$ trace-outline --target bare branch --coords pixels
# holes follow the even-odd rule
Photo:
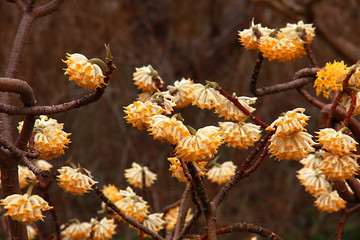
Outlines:
[[[36,18],[44,16],[53,12],[65,1],[63,0],[52,0],[52,1],[48,3],[45,5],[38,7],[34,9],[33,10],[31,14],[34,18]]]

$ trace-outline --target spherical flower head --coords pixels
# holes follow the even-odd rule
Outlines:
[[[310,118],[302,112],[306,111],[305,110],[304,108],[297,108],[293,110],[285,113],[284,113],[267,128],[265,129],[271,131],[275,131],[275,125],[276,127],[276,133],[280,133],[289,134],[296,132],[307,130],[304,128],[307,124],[306,121]]]
[[[219,164],[215,163],[215,164],[206,174],[208,178],[210,181],[218,184],[222,184],[227,182],[235,173],[236,168],[237,168],[233,163],[232,161],[226,161],[225,163]]]
[[[120,193],[121,199],[116,202],[115,203],[116,206],[128,216],[134,219],[139,222],[143,222],[144,218],[148,215],[148,210],[149,206],[148,206],[146,201],[145,201],[132,190],[131,187],[127,187],[126,190],[120,190]],[[118,215],[115,216],[122,220],[122,218]]]
[[[136,72],[133,73],[133,76],[134,84],[138,86],[138,89],[145,91],[151,92],[155,92],[158,88],[161,88],[164,83],[160,77],[159,76],[157,71],[153,69],[154,68],[150,65],[146,66],[144,66],[140,68],[136,68]]]
[[[26,227],[27,229],[28,239],[30,240],[34,240],[37,235],[36,231],[35,230],[31,225],[27,225]]]
[[[217,149],[222,143],[223,139],[221,135],[220,128],[213,126],[208,126],[198,130],[195,134],[188,137],[185,137],[181,139],[175,149],[175,154],[180,160],[180,158],[186,161],[196,162],[208,160],[208,159],[212,158],[217,151]]]
[[[281,28],[280,31],[290,39],[296,41],[302,41],[301,39],[301,35],[304,31],[306,35],[306,40],[309,45],[312,41],[315,35],[315,27],[313,27],[313,24],[304,24],[304,22],[302,20],[297,23],[298,24],[293,24],[287,23],[287,24],[285,28]]]
[[[167,159],[171,162],[169,170],[172,172],[172,176],[176,178],[181,182],[188,183],[188,181],[184,174],[183,169],[181,166],[181,164],[178,158],[174,157],[171,157]],[[206,161],[202,161],[200,162],[194,162],[194,165],[200,177],[204,176],[206,172],[205,166],[207,163]]]
[[[82,168],[79,168],[75,169],[67,166],[63,166],[62,168],[58,170],[59,174],[57,177],[59,182],[58,184],[66,191],[71,193],[75,195],[82,195],[92,189],[91,186],[96,183],[91,177],[90,172]]]
[[[299,160],[306,157],[309,153],[314,151],[314,148],[312,146],[316,143],[312,139],[311,135],[305,132],[295,132],[291,134],[287,134],[275,133],[270,139],[269,151],[276,159],[281,160]]]
[[[44,199],[37,195],[31,195],[27,193],[23,195],[17,194],[10,195],[4,199],[1,200],[1,203],[7,211],[4,216],[10,216],[14,220],[24,223],[30,224],[34,221],[43,220],[44,215],[42,215],[42,211],[48,210],[52,208],[48,204]]]
[[[63,124],[59,124],[56,119],[49,118],[45,115],[41,115],[35,122],[34,129],[35,134],[34,139],[35,145],[34,143],[34,148],[40,152],[39,158],[42,159],[47,160],[58,157],[59,155],[64,154],[64,149],[70,141],[68,138],[71,134],[63,131]],[[20,133],[24,122],[20,122],[18,128]]]
[[[328,98],[331,92],[334,91],[338,90],[342,91],[343,90],[342,86],[343,82],[345,79],[348,72],[348,68],[347,67],[344,63],[343,61],[339,62],[334,61],[334,63],[327,63],[325,67],[326,68],[324,68],[317,72],[317,77],[314,83],[314,87],[316,88],[316,94],[319,95],[322,93],[324,97]]]
[[[193,90],[192,94],[193,98],[192,105],[195,105],[202,109],[210,109],[218,107],[225,99],[220,93],[220,92],[213,88],[208,85],[205,86],[201,84],[193,84],[192,86]]]
[[[228,120],[240,121],[244,119],[244,118],[248,116],[240,110],[234,103],[227,99],[223,99],[223,101],[219,105],[215,107],[215,112],[221,117],[223,117]],[[249,105],[255,104],[255,103],[257,99],[256,97],[249,98],[251,97],[236,97],[235,92],[232,97],[237,98],[237,99],[242,106],[246,108],[249,112],[255,112],[253,111],[257,110]]]
[[[132,124],[133,127],[137,127],[140,130],[146,130],[149,126],[148,122],[150,117],[158,114],[162,114],[165,110],[159,106],[155,103],[148,101],[144,103],[140,101],[136,101],[125,108],[124,112],[128,115],[124,116],[128,123]]]
[[[76,218],[75,222],[74,222],[69,225],[63,230],[61,232],[61,240],[85,240],[89,238],[91,230],[91,224],[87,222],[79,222]]]
[[[175,97],[171,95],[170,95],[169,91],[165,91],[163,92],[157,91],[159,92],[154,93],[151,98],[150,100],[163,108],[167,114],[171,114],[173,111],[173,107],[177,105],[175,103],[174,101]]]
[[[92,226],[91,228],[94,233],[92,240],[107,240],[112,238],[112,237],[115,233],[116,224],[114,223],[114,219],[108,219],[105,217],[100,221],[99,221],[96,219],[92,218],[90,222],[90,223]]]
[[[168,231],[173,228],[174,228],[177,222],[178,214],[179,210],[179,206],[172,208],[166,213],[164,218],[166,223],[166,231]],[[189,222],[193,216],[192,212],[191,214],[191,209],[189,209],[186,216],[185,221],[185,223]]]
[[[145,179],[145,186],[148,187],[152,185],[157,178],[157,175],[149,170],[148,167],[143,167],[136,163],[132,163],[132,168],[126,169],[125,172],[125,177],[130,184],[134,186],[139,188],[143,188],[143,179]]]
[[[352,103],[352,98],[345,92],[344,92],[339,102],[339,105],[344,108],[345,108],[347,112],[348,112]],[[355,94],[356,98],[355,107],[352,113],[353,116],[359,115],[360,113],[360,92],[358,92]]]
[[[103,191],[104,194],[110,201],[115,202],[121,199],[120,193],[118,188],[115,186],[111,184],[104,186]]]
[[[191,79],[187,79],[183,78],[179,81],[175,81],[173,86],[171,85],[167,86],[168,91],[169,89],[170,94],[174,96],[175,97],[174,101],[176,105],[176,108],[183,108],[187,106],[192,103],[193,97],[192,92],[194,91],[193,87],[192,87],[194,83]]]
[[[151,126],[149,126],[148,130],[154,137],[154,139],[165,142],[169,142],[173,145],[177,145],[182,138],[190,136],[190,132],[189,131],[185,126],[182,121],[178,120],[179,116],[180,115],[175,115],[170,118],[166,116],[162,115],[156,115],[149,118],[149,122],[147,123]]]
[[[323,145],[322,148],[337,155],[342,155],[356,150],[356,146],[357,142],[351,137],[343,132],[347,128],[344,128],[338,131],[332,128],[325,128],[320,130],[320,132],[317,132],[318,136],[318,139],[319,143]]]
[[[320,164],[319,167],[330,180],[338,180],[343,181],[347,179],[351,179],[357,172],[360,168],[357,162],[357,160],[360,156],[350,153],[344,154],[340,156],[329,152],[323,152],[322,154],[323,160]]]
[[[25,188],[26,187],[30,184],[30,181],[34,182],[35,180],[36,182],[37,178],[35,174],[25,166],[18,165],[19,184],[21,189]]]
[[[303,168],[299,170],[297,176],[300,181],[307,191],[312,194],[315,195],[321,192],[331,188],[331,186],[330,182],[326,179],[326,175],[319,169],[321,168],[313,168],[303,167]]]
[[[105,86],[106,84],[104,81],[105,76],[104,76],[102,71],[99,65],[92,63],[92,61],[87,59],[84,55],[76,53],[72,54],[67,54],[67,60],[62,62],[67,63],[67,67],[65,70],[65,75],[69,75],[69,80],[74,82],[81,87],[85,89],[94,89]]]
[[[237,122],[239,123],[229,122],[219,122],[219,127],[220,125],[222,135],[224,138],[224,142],[226,142],[228,146],[235,147],[239,149],[246,149],[251,146],[260,139],[261,135],[261,133],[260,126],[251,123]]]
[[[301,41],[295,41],[290,39],[284,35],[280,33],[275,34],[271,33],[270,35],[261,37],[259,43],[259,50],[264,54],[262,55],[270,61],[282,62],[293,61],[302,57],[306,53]]]
[[[308,156],[300,160],[300,163],[302,163],[306,169],[307,168],[317,169],[319,165],[322,161],[322,157],[321,154],[325,151],[319,150],[321,151],[318,151],[313,154],[308,154]]]
[[[345,208],[346,202],[338,195],[337,191],[326,190],[319,193],[315,202],[315,204],[318,208],[319,210],[327,212],[335,212]]]
[[[143,224],[144,226],[148,228],[154,232],[158,232],[163,229],[165,222],[162,218],[163,217],[163,213],[153,213],[155,214],[151,214],[145,217]]]
[[[250,50],[254,50],[258,49],[258,44],[259,46],[258,40],[259,40],[256,35],[257,33],[257,31],[260,36],[266,36],[272,32],[273,30],[266,27],[262,27],[261,24],[254,24],[254,21],[252,21],[249,29],[245,29],[242,31],[238,31],[239,39],[239,40],[244,47],[245,45],[245,48]]]

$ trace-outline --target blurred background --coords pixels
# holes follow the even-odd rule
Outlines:
[[[105,58],[104,43],[110,44],[117,68],[103,97],[97,103],[69,112],[52,116],[65,124],[64,130],[71,133],[71,143],[65,155],[50,161],[58,168],[69,158],[90,170],[99,185],[113,184],[123,190],[128,185],[124,176],[124,169],[129,168],[132,162],[141,163],[158,174],[158,180],[149,190],[151,204],[156,212],[178,200],[186,186],[170,176],[167,158],[172,146],[154,140],[146,131],[140,131],[125,122],[123,108],[133,102],[139,92],[133,84],[132,75],[136,68],[151,64],[167,85],[184,77],[202,83],[206,80],[217,81],[227,92],[236,92],[238,96],[251,96],[249,84],[257,52],[246,50],[238,41],[238,31],[249,27],[251,20],[270,28],[278,28],[302,20],[306,23],[313,23],[316,28],[316,37],[311,46],[320,65],[330,62],[344,60],[346,64],[353,65],[360,57],[360,0],[199,0],[195,1],[145,0],[66,0],[60,7],[58,11],[35,21],[23,55],[19,74],[19,78],[27,81],[33,88],[39,105],[57,104],[81,97],[87,92],[69,81],[63,70],[67,66],[60,60],[65,59],[67,53],[81,53],[88,57]],[[227,226],[234,222],[245,221],[271,229],[285,239],[333,239],[340,213],[321,213],[313,205],[314,200],[303,188],[296,177],[296,172],[302,165],[294,161],[276,161],[268,157],[263,164],[250,178],[242,180],[233,190],[218,210],[217,227]],[[312,135],[317,129],[317,109],[306,102],[296,91],[291,91],[259,98],[256,104],[256,115],[269,124],[283,112],[299,107],[306,108],[306,114],[311,115],[308,130]],[[82,196],[72,196],[53,184],[50,190],[53,202],[62,224],[72,218],[77,218],[81,221],[88,221],[97,215],[101,202],[93,192]],[[0,0],[0,75],[4,76],[11,48],[22,15],[13,3]],[[295,62],[279,63],[264,61],[257,86],[266,86],[289,81],[297,70],[309,66],[309,60],[305,57]],[[210,111],[189,107],[181,111],[186,123],[197,129],[223,120]],[[219,148],[220,162],[232,160],[239,165],[247,157],[247,151],[240,151],[223,146]],[[359,215],[353,215],[346,226],[343,239],[351,240],[360,239],[360,226]],[[118,225],[116,239],[137,239],[137,232],[122,223]],[[37,224],[47,234],[52,232],[51,215],[46,213],[46,222]],[[251,235],[244,233],[222,235],[219,239],[250,239]],[[213,197],[221,187],[205,180],[209,195]],[[198,219],[198,227],[191,230],[195,233],[203,233],[203,218]],[[14,117],[14,135],[17,123],[22,117]],[[20,104],[15,95],[13,104]],[[40,5],[48,1],[39,1],[35,5]]]

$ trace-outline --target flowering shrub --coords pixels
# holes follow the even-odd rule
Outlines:
[[[232,232],[249,232],[271,239],[281,239],[281,233],[275,233],[269,229],[246,222],[240,222],[217,229],[217,214],[224,199],[231,195],[233,187],[246,177],[251,177],[267,158],[278,160],[295,160],[304,166],[297,171],[297,177],[306,190],[314,197],[314,205],[322,212],[344,211],[336,233],[336,240],[340,238],[347,217],[360,209],[359,156],[357,147],[360,129],[360,124],[353,116],[359,113],[358,97],[360,76],[360,67],[358,63],[348,67],[342,62],[327,63],[325,67],[320,68],[309,46],[315,38],[315,29],[312,24],[306,24],[302,21],[277,29],[270,29],[252,21],[250,28],[238,32],[240,44],[249,50],[257,50],[258,54],[251,81],[251,90],[254,96],[238,96],[236,92],[230,94],[217,82],[200,79],[181,78],[172,84],[166,84],[161,77],[161,72],[151,65],[135,68],[132,81],[128,79],[142,93],[124,108],[125,119],[129,125],[149,134],[156,140],[171,146],[167,159],[162,159],[169,167],[169,174],[185,186],[181,199],[163,210],[153,206],[147,195],[158,178],[157,170],[134,162],[123,174],[130,186],[124,190],[91,175],[89,170],[70,161],[59,167],[54,167],[50,162],[65,153],[66,148],[71,147],[70,134],[63,130],[67,126],[48,116],[79,108],[95,102],[105,94],[105,89],[111,88],[110,80],[115,69],[114,60],[109,45],[105,45],[106,59],[91,58],[79,53],[67,54],[64,70],[70,81],[91,92],[79,99],[51,106],[38,106],[31,85],[17,77],[15,70],[24,46],[15,42],[11,55],[16,61],[10,65],[6,76],[0,78],[0,90],[6,94],[13,92],[20,95],[22,107],[15,106],[5,97],[1,107],[3,130],[0,138],[1,150],[0,155],[3,192],[1,203],[10,226],[9,230],[13,239],[32,239],[42,231],[37,226],[36,220],[45,220],[43,212],[51,211],[55,227],[54,239],[94,239],[99,240],[112,239],[116,233],[118,224],[124,223],[137,232],[141,240],[147,237],[154,239],[217,239],[217,235]],[[258,99],[262,96],[286,91],[296,88],[302,96],[320,110],[319,130],[314,134],[307,132],[306,126],[311,119],[309,111],[302,107],[287,109],[269,125],[257,116]],[[88,221],[70,219],[59,224],[56,211],[56,206],[52,206],[48,190],[54,182],[69,194],[81,197],[95,196],[101,200],[92,218]],[[264,88],[256,88],[262,61],[279,62],[295,61],[305,56],[309,57],[311,67],[299,70],[292,81]],[[21,8],[23,3],[16,2],[26,18],[30,15],[33,19],[21,22],[18,35],[24,42],[32,20],[49,13],[59,6],[61,1],[53,0],[50,5],[35,7],[32,0]],[[190,125],[185,114],[179,112],[190,106],[200,111],[212,111],[218,118],[217,123],[196,128]],[[246,154],[246,159],[240,162],[233,159],[222,159],[219,153],[220,147],[237,149]],[[19,134],[13,143],[10,133],[13,126],[6,124],[12,115],[24,116],[18,126]],[[205,217],[205,231],[189,233],[201,215]],[[209,195],[206,180],[221,187],[213,199]],[[307,84],[314,88],[317,95],[322,94],[330,103],[324,102],[303,88]],[[34,188],[43,192],[33,195]],[[27,192],[23,195],[21,189],[27,188]]]

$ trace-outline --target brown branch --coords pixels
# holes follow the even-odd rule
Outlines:
[[[220,87],[221,88],[217,89],[219,92],[229,100],[234,103],[235,106],[237,107],[251,119],[255,124],[259,125],[263,128],[265,129],[269,126],[267,124],[263,122],[254,115],[247,109],[243,106],[242,106],[238,100],[230,95],[230,94],[225,91]]]
[[[302,87],[298,88],[297,87],[297,91],[310,103],[318,108],[323,108],[326,104],[319,100],[313,96],[306,90]]]
[[[263,237],[273,240],[282,240],[282,238],[273,232],[269,229],[261,227],[262,226],[257,226],[251,223],[241,222],[237,223],[236,223],[231,226],[221,228],[216,230],[216,234],[218,235],[227,233],[240,232],[248,232],[255,233]],[[207,236],[208,235],[204,235],[199,238],[195,239],[198,240],[203,240],[208,239]]]
[[[347,180],[346,181],[350,187],[351,189],[354,193],[357,199],[360,200],[360,183],[358,179],[354,178]]]
[[[257,90],[256,86],[258,78],[262,64],[262,63],[264,59],[262,52],[259,51],[253,71],[251,78],[250,85],[250,90],[256,97],[257,95]]]
[[[158,234],[152,231],[146,227],[142,224],[135,220],[129,217],[123,212],[112,202],[107,198],[99,187],[95,184],[93,184],[92,187],[93,188],[95,192],[104,203],[116,213],[125,221],[129,224],[138,229],[144,232],[149,235],[153,238],[159,240],[166,240],[163,238]]]
[[[345,118],[343,122],[345,126],[349,126],[348,125],[349,120],[353,113],[355,109],[356,105],[356,101],[357,99],[355,93],[352,91],[346,91],[347,93],[351,98],[351,102],[350,107]]]
[[[345,209],[342,211],[340,220],[335,234],[335,240],[341,240],[341,238],[344,226],[346,222],[348,217],[354,213],[360,210],[360,204],[359,204],[355,206],[354,207],[349,209]]]
[[[341,198],[345,200],[346,202],[351,203],[359,203],[359,199],[351,192],[349,190],[347,186],[344,181],[334,181],[334,183],[333,185]]]
[[[168,205],[162,209],[162,212],[166,213],[167,212],[171,209],[180,205],[181,199],[179,199],[179,200],[175,202]]]
[[[188,207],[187,208],[188,198],[189,194],[191,190],[191,183],[188,183],[182,195],[178,213],[177,221],[175,227],[174,235],[173,238],[176,239],[180,236],[180,232],[182,229],[184,225],[184,222],[186,218]]]
[[[243,176],[248,166],[257,154],[268,142],[273,133],[274,132],[269,132],[257,145],[251,152],[245,161],[240,167],[239,169],[223,187],[219,192],[214,198],[211,203],[217,208],[220,203],[221,203],[228,193],[238,182]]]
[[[33,9],[32,13],[31,13],[34,18],[36,18],[44,16],[53,12],[65,1],[63,0],[52,0],[52,1],[42,6],[38,7],[34,9]]]

